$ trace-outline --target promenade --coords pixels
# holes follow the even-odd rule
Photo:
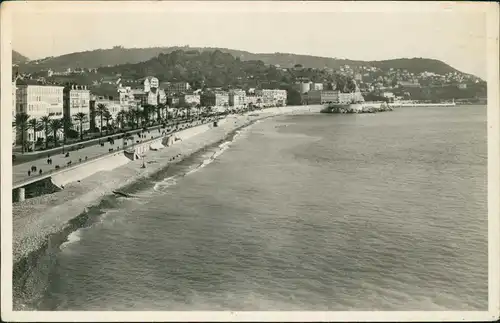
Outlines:
[[[163,131],[172,127],[172,124],[167,124],[166,129],[160,128],[141,132],[131,135],[126,139],[115,139],[113,144],[103,139],[103,147],[99,143],[76,150],[66,149],[64,154],[60,152],[53,154],[48,152],[31,161],[13,166],[12,171],[12,179],[14,184],[34,178],[47,173],[52,170],[58,165],[61,169],[67,167],[69,161],[73,165],[101,156],[109,153],[111,148],[115,151],[134,145],[138,141],[145,141],[162,136]],[[187,128],[196,124],[200,121],[193,121],[195,122],[181,124],[180,127]],[[49,155],[52,160],[51,165],[47,162]],[[32,166],[36,167],[36,171],[31,171]],[[168,134],[175,132],[172,128]],[[66,158],[66,153],[70,154]],[[42,169],[42,174],[39,173]]]

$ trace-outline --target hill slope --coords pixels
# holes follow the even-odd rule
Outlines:
[[[138,79],[148,75],[156,76],[161,80],[190,82],[195,88],[201,88],[205,85],[209,87],[252,87],[259,85],[278,87],[284,84],[289,84],[294,75],[263,63],[257,60],[249,60],[243,61],[239,58],[218,50],[211,51],[177,50],[168,54],[160,54],[159,56],[146,61],[134,64],[126,64],[109,67],[98,68],[98,74],[112,76],[110,75],[120,76],[125,79]],[[327,75],[319,76],[320,72],[316,72],[318,78],[323,78]]]
[[[20,64],[25,63],[29,61],[29,59],[18,52],[14,50],[12,52],[12,63],[15,64]]]
[[[20,71],[25,72],[34,72],[50,68],[54,70],[79,67],[82,68],[89,68],[127,64],[131,64],[143,62],[158,56],[160,54],[166,54],[180,49],[185,50],[197,50],[201,52],[219,50],[224,53],[228,53],[238,58],[242,61],[260,60],[266,64],[273,65],[279,65],[282,67],[292,67],[297,64],[310,68],[322,68],[326,67],[336,69],[343,65],[358,66],[372,66],[387,69],[390,67],[406,69],[411,72],[418,73],[425,71],[433,72],[441,74],[458,70],[440,61],[436,60],[420,58],[406,59],[398,59],[379,61],[361,61],[304,55],[281,53],[265,53],[257,54],[239,50],[220,48],[207,48],[189,47],[185,47],[164,47],[142,48],[131,48],[115,47],[111,49],[102,49],[68,54],[56,57],[49,57],[44,59],[33,61],[20,65]]]

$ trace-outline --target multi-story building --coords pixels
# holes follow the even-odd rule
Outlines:
[[[107,109],[110,113],[114,121],[115,120],[119,112],[123,110],[127,111],[128,108],[126,108],[122,105],[120,100],[115,100],[111,97],[108,97],[91,95],[90,103],[89,108],[89,117],[90,127],[91,131],[96,131],[96,129],[100,129],[102,126],[106,126],[106,122],[104,118],[101,126],[101,116],[97,114],[96,110],[99,104],[103,104]]]
[[[200,95],[196,94],[185,94],[179,96],[179,101],[181,104],[185,104],[195,106],[201,104],[201,100]]]
[[[79,113],[83,113],[87,115],[87,119],[81,124],[83,129],[81,130],[85,131],[90,129],[90,91],[88,90],[86,85],[77,85],[71,84],[64,87],[64,95],[63,93],[64,101],[64,110],[63,114],[65,118],[69,118],[72,120],[74,129],[79,132],[80,130],[80,122],[75,119],[75,116]]]
[[[284,106],[286,105],[287,95],[287,91],[285,90],[273,89],[263,89],[261,90],[257,90],[255,91],[256,95],[261,96],[262,96],[263,105],[266,107],[275,106]]]
[[[325,88],[324,87],[323,83],[312,83],[310,89],[314,91],[321,91]]]
[[[338,103],[345,104],[351,103],[354,102],[360,102],[364,101],[364,99],[361,93],[362,92],[352,92],[348,93],[339,93],[339,96]]]
[[[339,98],[339,91],[309,91],[304,97],[303,99],[306,104],[320,104],[333,103],[338,102]]]
[[[132,89],[129,87],[119,87],[118,91],[120,95],[120,101],[123,106],[128,104],[129,108],[139,108],[145,105],[151,105],[156,106],[159,104],[167,104],[167,95],[164,90],[159,88],[159,82],[157,78],[153,77],[147,77],[143,79],[143,88]]]
[[[136,107],[136,106],[133,93],[131,87],[129,86],[124,87],[120,84],[117,90],[119,102],[123,109],[127,111]]]
[[[262,96],[256,95],[247,95],[245,99],[248,106],[252,106],[261,107],[262,105],[263,100]]]
[[[311,89],[311,82],[297,82],[294,87],[299,93],[303,94],[309,92]]]
[[[176,94],[187,93],[191,91],[191,87],[189,83],[185,82],[180,82],[172,83],[168,82],[163,85],[165,90],[168,94]]]
[[[360,102],[364,101],[363,95],[359,92],[346,93],[342,93],[336,90],[334,91],[311,91],[306,94],[303,99],[305,104],[320,104],[335,103],[346,104],[354,102]]]
[[[140,89],[135,89],[132,91],[134,98],[135,101],[139,108],[145,105],[152,105],[156,106],[158,103],[158,94],[154,92],[144,92],[144,90]]]
[[[151,90],[158,89],[159,87],[159,80],[155,77],[154,77],[149,76],[144,79],[144,92],[150,92]]]
[[[229,93],[229,106],[237,108],[242,108],[245,106],[246,102],[246,92],[242,90],[231,90]]]
[[[158,104],[167,104],[167,93],[162,89],[158,89],[157,94],[157,100]]]
[[[64,87],[60,86],[44,85],[23,81],[18,81],[16,93],[16,113],[25,113],[30,116],[30,119],[36,118],[37,119],[47,116],[52,119],[63,118],[63,91]],[[35,134],[32,129],[27,129],[24,139],[28,141],[33,141],[35,138]],[[37,131],[36,138],[44,138],[45,134],[44,131]]]
[[[229,105],[229,95],[227,92],[223,91],[217,91],[213,92],[206,92],[202,94],[200,98],[201,104],[202,106],[209,107],[228,107]]]

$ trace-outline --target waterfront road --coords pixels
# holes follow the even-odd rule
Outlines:
[[[56,168],[54,167],[58,165],[62,168],[71,161],[73,165],[85,160],[85,156],[89,159],[109,153],[109,149],[111,148],[115,151],[134,144],[139,140],[144,141],[149,140],[153,137],[159,137],[165,129],[156,129],[143,132],[142,134],[136,134],[130,136],[126,146],[124,146],[124,139],[115,139],[114,144],[106,141],[102,146],[98,144],[82,148],[78,150],[69,151],[69,157],[62,153],[52,154],[48,153],[37,159],[32,161],[17,165],[13,165],[12,174],[13,172],[13,184],[39,175],[39,171],[42,170],[42,174]],[[35,166],[37,169],[29,175],[27,171],[31,171],[31,166]],[[52,160],[52,164],[49,165],[47,161],[49,155]],[[185,127],[189,127],[189,123]],[[139,137],[142,135],[143,138]]]

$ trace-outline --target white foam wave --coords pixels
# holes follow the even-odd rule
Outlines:
[[[177,176],[172,176],[167,178],[166,178],[161,181],[156,183],[153,188],[154,191],[163,191],[161,190],[172,186],[177,184]]]
[[[218,146],[219,148],[223,148],[231,144],[231,141],[227,141],[223,143]]]
[[[66,241],[60,245],[60,250],[62,250],[64,249],[69,245],[73,243],[77,242],[81,240],[81,229],[78,229],[78,230],[71,232],[68,236]]]
[[[243,128],[243,129],[235,131],[235,135],[231,141],[226,141],[220,144],[215,152],[209,152],[204,154],[203,157],[205,158],[202,163],[199,164],[185,173],[184,172],[184,177],[195,173],[207,166],[213,162],[222,154],[228,149],[230,148],[230,146],[238,137],[247,132],[247,128]],[[176,176],[173,176],[155,184],[154,191],[161,192],[166,188],[177,184]]]

